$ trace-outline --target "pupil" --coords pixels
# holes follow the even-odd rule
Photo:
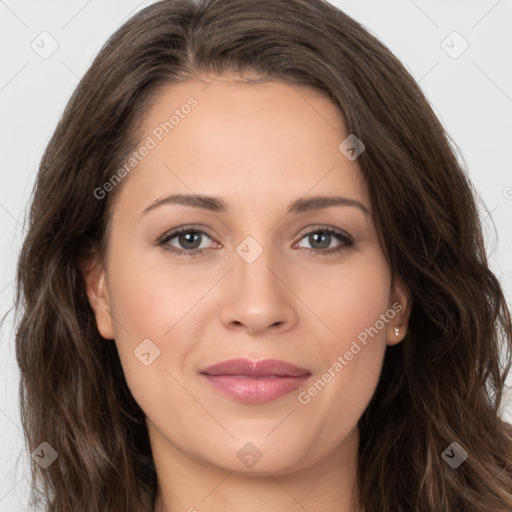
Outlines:
[[[195,232],[188,232],[179,236],[179,241],[182,246],[183,247],[189,249],[193,249],[197,248],[200,244],[196,244],[199,239],[199,233]],[[198,246],[193,246],[195,244]]]
[[[311,246],[316,248],[324,248],[328,248],[330,244],[330,239],[331,235],[327,233],[323,232],[318,232],[321,234],[315,233],[310,235],[310,239],[309,241]],[[316,247],[315,246],[317,243]]]

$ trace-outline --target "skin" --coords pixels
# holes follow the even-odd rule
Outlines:
[[[337,148],[348,135],[338,108],[315,90],[272,81],[251,85],[230,74],[184,82],[165,89],[141,122],[143,140],[192,95],[199,104],[157,144],[124,181],[112,213],[106,261],[92,260],[86,274],[87,291],[102,337],[115,340],[129,388],[145,413],[160,486],[155,511],[168,511],[326,511],[359,511],[353,504],[359,436],[357,424],[376,389],[386,347],[401,341],[407,332],[408,296],[399,282],[394,287],[372,218],[369,198],[357,160],[349,161]],[[266,404],[243,404],[218,392],[198,374],[200,369],[234,357],[281,359],[309,370],[313,374],[302,388]],[[308,404],[299,403],[298,392],[306,390],[343,356],[360,333],[371,326],[397,302],[403,307]],[[163,234],[186,224],[205,233],[198,241],[204,253],[192,258],[171,253],[156,242]],[[224,213],[178,204],[164,204],[144,214],[140,213],[156,200],[178,193],[220,197],[229,207]],[[354,206],[341,205],[295,213],[286,213],[288,205],[299,198],[339,195],[362,202],[370,214]],[[161,353],[149,366],[143,365],[133,352],[148,337]],[[254,237],[263,252],[250,264],[235,251],[247,236]],[[355,241],[351,247],[333,235],[324,246],[308,236],[328,227],[348,234]],[[250,441],[262,456],[251,468],[236,456]],[[176,235],[166,245],[186,252],[186,240]],[[344,250],[328,255],[324,251],[340,246]],[[398,337],[392,329],[401,320],[402,326]]]

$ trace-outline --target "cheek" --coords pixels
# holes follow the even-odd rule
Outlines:
[[[115,326],[115,341],[128,386],[135,400],[150,418],[160,412],[164,404],[169,404],[170,397],[184,415],[189,414],[190,398],[178,384],[182,379],[181,370],[188,355],[194,348],[194,343],[190,343],[191,335],[187,333],[190,328],[189,320],[193,317],[193,312],[202,310],[198,301],[207,289],[204,280],[187,278],[190,274],[149,264],[147,258],[130,257],[125,253],[125,257],[110,265],[110,277],[112,302],[111,303]]]
[[[385,314],[389,305],[391,283],[389,271],[382,254],[377,251],[369,251],[364,254],[356,254],[338,267],[326,268],[312,278],[308,275],[301,279],[302,287],[298,294],[305,299],[324,324],[319,326],[325,334],[321,338],[332,340],[324,345],[324,351],[330,353],[341,350],[361,333],[375,324],[381,314]],[[380,330],[385,338],[385,331],[379,321]]]
[[[116,329],[119,339],[127,339],[127,331],[135,338],[131,342],[141,341],[140,337],[158,340],[165,340],[188,312],[195,309],[202,297],[218,279],[216,271],[204,272],[199,265],[192,271],[186,267],[186,262],[183,266],[166,264],[165,258],[160,255],[157,261],[142,252],[133,251],[132,254],[123,251],[123,258],[112,258],[110,276],[112,285],[112,313],[117,322]]]
[[[380,372],[386,347],[387,325],[393,322],[394,310],[389,310],[390,286],[390,276],[384,260],[378,253],[367,258],[355,259],[340,272],[336,273],[336,279],[324,280],[321,294],[317,287],[312,287],[313,292],[308,295],[315,305],[323,323],[332,331],[329,336],[322,336],[314,354],[315,361],[320,369],[316,379],[309,388],[305,389],[299,401],[307,408],[325,419],[325,432],[333,432],[340,428],[342,424],[346,426],[355,424],[364,411],[374,393]],[[316,279],[317,286],[321,280]]]
[[[111,238],[109,266],[109,291],[111,298],[111,313],[114,319],[115,341],[128,385],[135,399],[143,409],[148,407],[156,411],[173,396],[181,410],[185,410],[191,399],[179,385],[185,373],[190,374],[190,359],[197,351],[198,342],[204,338],[204,317],[218,311],[218,305],[208,301],[213,294],[207,295],[227,270],[221,265],[213,269],[208,265],[198,265],[184,260],[178,263],[175,257],[171,258],[160,248],[150,249],[133,244],[128,237],[124,238],[119,234]]]

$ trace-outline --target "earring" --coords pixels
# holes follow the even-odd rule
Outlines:
[[[394,332],[395,336],[399,336],[400,331],[402,323],[400,320],[397,326],[394,326]]]

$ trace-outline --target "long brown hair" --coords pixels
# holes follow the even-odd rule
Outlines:
[[[505,512],[512,510],[512,427],[499,417],[504,380],[511,366],[512,330],[510,315],[499,282],[489,268],[475,199],[476,195],[451,142],[415,81],[388,49],[354,20],[324,0],[162,0],[140,11],[110,37],[76,88],[42,158],[29,211],[28,227],[17,269],[16,309],[20,312],[16,335],[16,355],[21,372],[20,397],[22,420],[29,451],[46,441],[59,455],[45,470],[32,460],[33,503],[43,503],[51,512],[153,511],[157,480],[143,414],[127,387],[115,345],[100,336],[86,294],[81,265],[91,253],[104,254],[110,208],[123,183],[99,200],[93,192],[109,181],[138,143],[140,115],[162,88],[202,73],[256,72],[258,76],[313,87],[327,95],[341,110],[347,130],[363,141],[366,149],[358,160],[369,190],[375,223],[393,276],[407,285],[413,304],[406,339],[386,351],[383,371],[374,397],[360,420],[359,474],[360,500],[366,512],[428,511]],[[442,453],[456,441],[469,455],[456,470],[448,463]]]

